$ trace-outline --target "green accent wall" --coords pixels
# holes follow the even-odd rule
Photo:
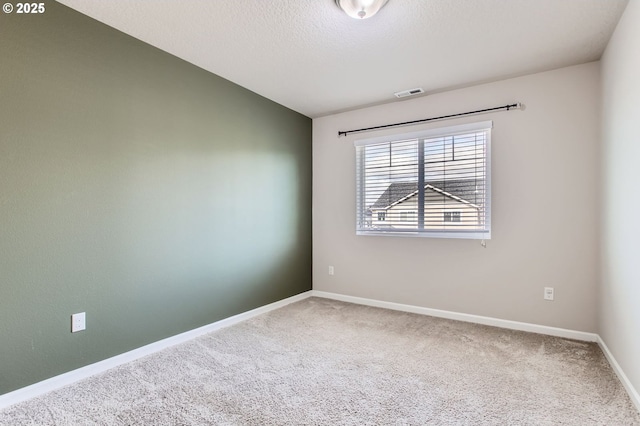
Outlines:
[[[0,14],[0,395],[22,387],[216,321],[311,289],[311,119],[50,0],[43,15]],[[70,333],[70,315],[77,312],[87,312],[87,331]]]

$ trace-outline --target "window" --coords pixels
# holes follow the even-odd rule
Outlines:
[[[356,231],[358,235],[398,235],[430,237],[490,239],[490,145],[492,121],[422,131],[356,141],[356,184],[357,188]],[[371,216],[379,220],[370,221]]]
[[[461,212],[459,211],[450,211],[448,212],[444,212],[444,216],[443,218],[444,222],[460,222],[461,216]]]

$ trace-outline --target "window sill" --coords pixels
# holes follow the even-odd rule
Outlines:
[[[486,240],[490,240],[491,236],[490,232],[466,232],[462,231],[430,232],[398,231],[383,231],[379,230],[373,231],[361,231],[360,230],[356,231],[356,236],[391,237],[438,238],[449,239],[465,239]]]

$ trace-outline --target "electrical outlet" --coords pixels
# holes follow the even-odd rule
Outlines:
[[[83,312],[81,313],[77,313],[72,315],[71,318],[71,332],[73,333],[85,330],[86,328],[86,314],[87,313]]]
[[[329,275],[332,275],[330,276],[334,275],[334,266],[330,266],[329,265],[328,270]]]
[[[544,299],[549,301],[553,301],[554,299],[554,288],[550,287],[545,287],[544,290]]]

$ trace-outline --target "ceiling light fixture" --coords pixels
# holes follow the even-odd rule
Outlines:
[[[375,15],[389,0],[335,0],[336,4],[349,16],[356,19],[366,19]]]

